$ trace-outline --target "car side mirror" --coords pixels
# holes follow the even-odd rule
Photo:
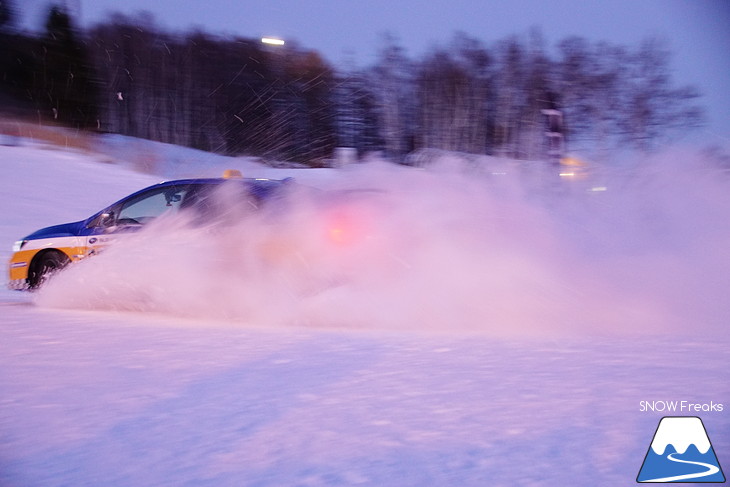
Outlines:
[[[111,211],[106,213],[101,214],[99,222],[99,226],[104,227],[109,227],[113,226],[115,222],[114,213],[115,212]]]

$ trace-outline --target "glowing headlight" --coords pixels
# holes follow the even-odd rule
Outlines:
[[[22,248],[27,242],[26,240],[19,240],[21,241],[16,241],[13,245],[13,252],[17,252],[21,250]]]

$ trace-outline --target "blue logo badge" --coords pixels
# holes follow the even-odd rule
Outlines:
[[[687,482],[706,483],[722,483],[726,480],[708,436],[703,423],[699,417],[664,417],[660,421],[637,477],[637,483],[660,483]]]

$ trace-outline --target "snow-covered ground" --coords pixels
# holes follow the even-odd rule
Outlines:
[[[0,290],[0,486],[214,486],[425,485],[496,486],[633,485],[660,418],[665,415],[700,415],[722,466],[730,465],[730,320],[729,181],[716,168],[693,155],[667,155],[599,181],[608,191],[587,192],[591,181],[568,187],[545,182],[530,169],[503,160],[466,171],[455,162],[423,171],[372,163],[338,170],[280,170],[166,146],[110,138],[103,156],[27,145],[0,148],[0,258],[8,259],[12,242],[40,227],[85,218],[112,201],[165,177],[218,174],[223,167],[236,167],[255,177],[293,176],[317,187],[372,187],[382,191],[375,229],[358,257],[335,261],[303,243],[304,267],[269,267],[251,262],[241,251],[271,223],[250,219],[222,242],[189,228],[153,228],[56,277],[45,290],[35,295]],[[296,293],[313,275],[336,264],[346,267],[346,280],[319,292]],[[643,401],[679,401],[716,407],[712,410],[647,411]],[[290,216],[295,234],[304,237],[319,217],[299,207]],[[136,144],[138,163],[122,164],[131,144]],[[156,176],[130,171],[141,166]]]

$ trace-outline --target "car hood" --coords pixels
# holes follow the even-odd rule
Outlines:
[[[75,236],[79,236],[85,228],[86,220],[68,223],[46,227],[38,230],[23,238],[23,240],[34,240],[44,238],[51,238]]]

